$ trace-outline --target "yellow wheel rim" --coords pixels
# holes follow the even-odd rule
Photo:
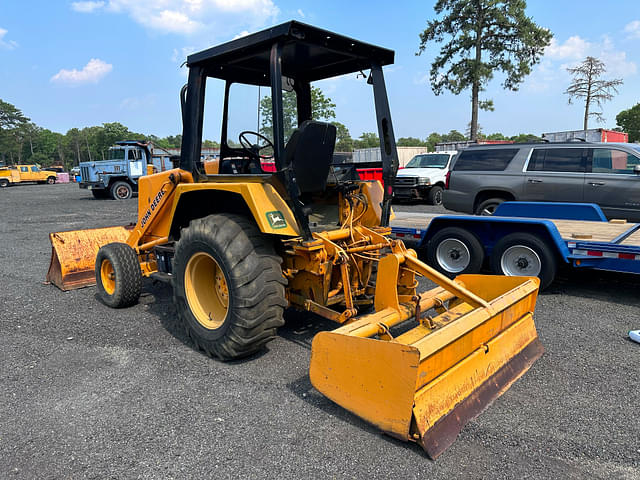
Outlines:
[[[190,309],[197,321],[204,327],[211,330],[219,328],[224,322],[228,313],[229,293],[226,279],[217,261],[210,254],[203,252],[199,252],[192,256],[188,261],[185,272],[185,292]]]
[[[101,282],[103,287],[107,294],[113,295],[115,288],[115,272],[112,263],[108,259],[104,259],[101,264],[100,272],[101,276]]]

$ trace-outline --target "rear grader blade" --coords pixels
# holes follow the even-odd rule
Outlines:
[[[51,233],[49,237],[52,245],[52,252],[50,264],[46,280],[64,291],[76,289],[95,284],[95,260],[100,247],[113,242],[127,242],[132,227],[117,226],[103,228],[71,231]]]
[[[543,348],[538,339],[532,315],[535,306],[539,284],[538,278],[477,275],[460,275],[453,282],[409,255],[387,255],[380,261],[376,291],[376,311],[330,332],[321,332],[313,339],[310,375],[313,386],[331,400],[398,439],[416,441],[434,459],[453,443],[464,425],[479,414],[497,398],[543,354]],[[442,285],[414,298],[414,304],[406,303],[395,287],[400,264]],[[391,329],[412,318],[419,322],[415,327],[397,334]]]

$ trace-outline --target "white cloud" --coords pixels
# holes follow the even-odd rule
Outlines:
[[[248,30],[243,30],[243,31],[233,37],[233,40],[247,36],[250,32],[246,31]]]
[[[636,64],[628,59],[626,52],[617,47],[612,39],[605,35],[598,41],[589,41],[579,36],[572,36],[562,43],[553,38],[550,45],[545,50],[545,54],[541,62],[527,79],[524,86],[530,91],[537,93],[555,91],[560,86],[568,85],[569,75],[566,69],[577,66],[588,56],[592,56],[604,62],[607,70],[604,78],[623,78],[637,74],[638,69]]]
[[[106,5],[104,1],[80,1],[78,2],[73,2],[71,5],[73,10],[82,13],[89,13],[102,8]]]
[[[194,53],[195,48],[191,46],[187,46],[180,49],[174,48],[172,53],[171,60],[173,62],[180,62],[181,65],[186,59],[189,54]]]
[[[640,39],[640,20],[634,20],[626,25],[623,32],[627,33],[627,38],[634,39]]]
[[[4,40],[5,35],[8,33],[8,30],[1,28],[0,29],[0,49],[4,49],[11,50],[15,49],[18,45],[18,43],[12,40]]]
[[[301,10],[303,9],[298,9],[297,12],[300,17],[305,18],[305,15],[303,11]]]
[[[144,19],[144,24],[148,27],[165,32],[179,33],[186,34],[190,34],[201,28],[202,25],[198,22],[192,19],[186,14],[182,12],[173,10],[164,10],[150,15]]]
[[[278,14],[279,10],[272,0],[108,0],[91,2],[85,1],[72,3],[72,9],[88,13],[101,9],[113,13],[127,14],[136,22],[151,30],[167,33],[174,33],[190,36],[198,33],[209,34],[213,32],[223,37],[228,36],[234,31],[238,31],[240,26],[256,29],[272,22]]]
[[[637,73],[637,65],[633,62],[628,60],[627,57],[626,52],[622,51],[614,51],[610,50],[601,52],[599,59],[605,63],[607,70],[607,74],[624,77],[633,75]]]
[[[50,79],[51,82],[73,86],[90,83],[96,83],[100,80],[112,70],[112,65],[105,62],[99,59],[91,59],[83,68],[82,70],[72,69],[73,70],[62,69]]]
[[[555,60],[562,60],[569,59],[573,60],[582,59],[586,56],[592,44],[578,36],[571,36],[563,44],[559,44],[555,38],[552,38],[550,45],[545,50],[545,56]]]

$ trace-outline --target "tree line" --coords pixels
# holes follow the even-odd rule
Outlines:
[[[108,150],[116,141],[129,140],[151,141],[154,145],[163,148],[180,148],[182,135],[168,136],[163,138],[131,131],[119,122],[104,123],[100,126],[93,126],[81,128],[73,128],[62,134],[36,125],[15,106],[0,99],[0,164],[9,165],[24,163],[36,163],[44,166],[59,165],[64,166],[67,170],[83,161],[102,160],[106,158]],[[206,139],[203,143],[203,148],[219,148],[219,143]]]

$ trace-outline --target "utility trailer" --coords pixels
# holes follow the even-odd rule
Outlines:
[[[498,274],[536,276],[541,279],[541,289],[551,284],[559,266],[564,264],[576,268],[586,268],[640,274],[640,223],[629,223],[624,220],[607,220],[599,206],[594,204],[537,202],[503,202],[492,216],[445,215],[429,217],[423,214],[397,213],[391,225],[395,237],[412,243],[426,259],[428,264],[449,276],[465,273],[477,273],[486,268]]]

